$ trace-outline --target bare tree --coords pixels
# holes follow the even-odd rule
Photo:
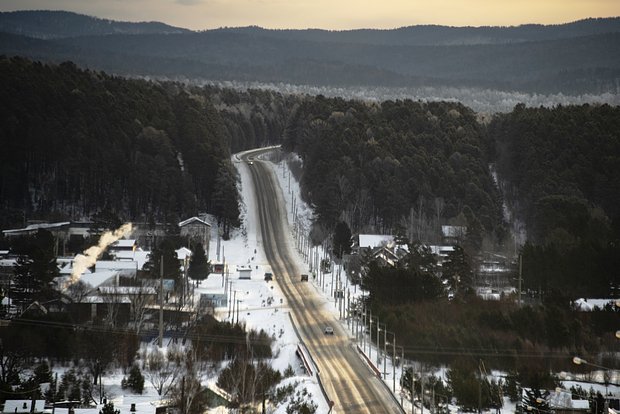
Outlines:
[[[177,380],[181,371],[179,360],[182,359],[182,354],[178,352],[171,346],[167,354],[158,349],[145,350],[143,356],[145,375],[148,380],[157,392],[160,397],[166,396],[170,391],[172,386]]]
[[[139,335],[144,324],[147,318],[149,307],[151,305],[155,302],[155,296],[150,294],[150,290],[153,284],[143,281],[143,285],[138,288],[137,294],[129,295],[130,305],[130,322],[137,335]]]
[[[171,397],[177,406],[181,408],[181,414],[197,414],[203,412],[206,401],[206,395],[203,393],[202,382],[212,373],[208,362],[200,359],[197,350],[192,347],[184,355],[181,373],[182,377],[171,390]]]
[[[104,322],[108,327],[113,328],[117,327],[119,308],[124,299],[125,299],[118,288],[119,287],[103,287],[99,288],[99,292],[101,297],[103,301],[106,305],[107,311],[106,316]]]
[[[67,289],[67,294],[73,302],[77,303],[81,303],[88,294],[92,289],[89,285],[80,280],[70,285]]]
[[[24,368],[25,356],[15,349],[8,349],[3,338],[0,338],[0,381],[6,384],[10,384],[12,379],[19,378],[19,375]]]

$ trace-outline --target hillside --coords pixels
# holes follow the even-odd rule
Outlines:
[[[0,32],[9,33],[44,39],[49,39],[93,35],[128,34],[171,33],[184,33],[190,30],[171,26],[158,22],[121,22],[93,17],[65,11],[51,11],[42,10],[38,11],[28,11],[0,12]]]
[[[113,77],[98,72],[82,71],[69,62],[58,66],[48,66],[26,60],[2,58],[0,62],[0,121],[4,127],[0,133],[0,198],[2,202],[3,222],[10,221],[14,212],[22,210],[30,218],[51,216],[79,218],[107,209],[125,218],[162,219],[213,209],[212,197],[217,188],[216,179],[229,157],[228,135],[223,121],[211,104],[172,84],[157,84]]]
[[[13,32],[0,35],[0,53],[57,62],[71,60],[81,65],[118,74],[179,77],[227,81],[250,81],[315,85],[335,87],[377,86],[384,87],[470,87],[536,93],[590,94],[618,93],[620,74],[620,18],[591,19],[564,25],[547,26],[531,25],[512,27],[467,27],[415,26],[391,30],[324,31],[320,30],[267,30],[254,27],[210,30],[202,32],[174,31],[166,28],[137,30],[117,29],[105,31],[105,36],[98,32],[99,20],[94,20],[93,30],[80,29],[79,24],[71,37],[63,38],[52,30],[37,37],[50,39],[35,42],[25,36],[36,36],[26,31],[5,26],[3,30]]]

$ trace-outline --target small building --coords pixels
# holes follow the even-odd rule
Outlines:
[[[120,239],[110,245],[109,249],[110,253],[120,251],[135,251],[137,247],[137,243],[135,239]]]
[[[205,221],[197,217],[193,217],[179,223],[180,233],[181,237],[188,237],[192,241],[199,243],[201,243],[208,259],[209,246],[211,230],[211,225]]]
[[[393,235],[367,234],[359,234],[356,239],[354,245],[359,249],[372,249],[377,247],[390,245],[395,243],[395,239]]]
[[[237,268],[239,275],[239,279],[244,280],[250,280],[251,278],[252,271],[251,267],[240,266]]]
[[[460,244],[467,234],[467,226],[462,226],[442,225],[442,241],[444,244],[453,245]]]

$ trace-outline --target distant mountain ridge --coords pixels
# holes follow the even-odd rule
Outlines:
[[[591,94],[620,94],[620,18],[592,19],[554,26],[530,25],[511,27],[470,27],[414,26],[391,30],[373,30],[367,29],[344,31],[306,30],[270,30],[257,27],[225,28],[196,32],[155,23],[118,23],[67,13],[81,24],[64,29],[63,38],[58,31],[42,33],[44,27],[57,27],[53,24],[41,24],[39,37],[23,35],[25,24],[20,26],[19,33],[11,32],[3,22],[6,16],[0,14],[0,54],[25,56],[32,59],[56,62],[71,60],[79,65],[123,75],[158,76],[226,81],[242,81],[298,84],[337,87],[377,86],[386,87],[464,87],[536,93]],[[21,20],[51,18],[55,16],[68,17],[61,12],[22,12]],[[83,27],[91,22],[96,29]],[[130,29],[120,30],[127,24]]]
[[[98,18],[65,11],[53,11],[41,10],[39,11],[26,11],[0,12],[0,31],[42,39],[52,39],[81,36],[117,34],[181,33],[189,32],[190,30],[171,26],[160,22],[124,22]]]
[[[516,26],[484,26],[478,27],[466,26],[462,27],[433,25],[423,25],[409,26],[392,29],[360,29],[336,31],[317,29],[294,30],[290,29],[266,29],[256,26],[216,29],[216,31],[234,32],[288,39],[344,43],[358,43],[374,45],[396,45],[439,46],[516,43],[520,42],[550,40],[620,32],[620,17],[613,18],[591,18],[563,24],[553,25],[528,24]]]

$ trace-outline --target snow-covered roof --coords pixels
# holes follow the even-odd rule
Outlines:
[[[12,258],[10,259],[0,259],[0,267],[13,267],[16,263],[16,261],[17,259]]]
[[[602,309],[609,304],[613,304],[615,299],[591,299],[581,298],[574,301],[574,304],[577,309],[583,311],[592,311],[596,309]]]
[[[185,247],[183,247],[181,248],[176,250],[177,258],[180,260],[184,260],[187,258],[192,256],[192,251]]]
[[[158,290],[154,287],[148,286],[103,286],[98,288],[99,293],[103,294],[126,295],[137,295],[139,294],[156,295]]]
[[[138,268],[141,270],[149,259],[150,251],[145,251],[138,249],[134,251],[115,251],[110,254],[118,261],[133,261],[137,262]]]
[[[184,226],[195,222],[201,224],[205,225],[210,227],[211,225],[203,220],[195,216],[183,221],[178,224],[179,227],[183,227]]]
[[[138,266],[138,262],[131,260],[98,260],[95,265],[95,269],[100,270],[136,270]]]
[[[111,249],[118,248],[132,248],[136,245],[136,240],[134,239],[119,239],[110,246]]]
[[[78,281],[80,281],[92,287],[92,288],[96,288],[110,281],[111,279],[115,278],[118,273],[117,271],[108,270],[106,271],[99,271],[92,273],[86,273],[82,274]],[[54,279],[59,283],[60,286],[65,286],[65,284],[68,289],[68,281],[70,280],[70,276],[62,276]]]
[[[394,235],[362,234],[358,235],[359,243],[359,248],[372,248],[394,242]]]
[[[25,233],[36,231],[40,229],[52,229],[70,225],[70,222],[59,222],[55,223],[42,223],[32,224],[20,229],[15,229],[3,230],[4,235],[9,235]]]

